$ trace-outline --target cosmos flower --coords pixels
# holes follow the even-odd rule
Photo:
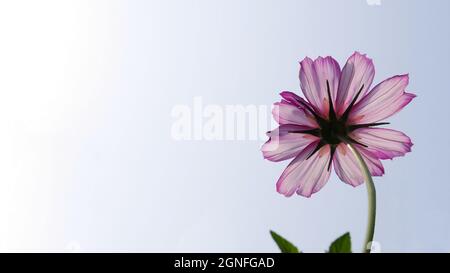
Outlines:
[[[409,79],[408,75],[398,75],[383,81],[370,90],[375,72],[372,60],[356,51],[348,60],[342,70],[336,60],[331,57],[313,59],[307,58],[300,62],[300,81],[304,99],[294,93],[285,91],[281,93],[282,100],[274,104],[273,116],[279,124],[278,128],[267,133],[269,139],[262,147],[264,158],[276,162],[294,158],[282,174],[277,183],[277,192],[289,197],[295,193],[307,197],[317,192],[327,183],[333,167],[340,180],[355,187],[363,183],[364,178],[355,155],[350,150],[347,143],[351,143],[364,160],[372,176],[381,176],[385,173],[381,160],[402,156],[411,151],[412,143],[409,137],[399,131],[378,127],[389,124],[382,121],[395,114],[408,104],[416,95],[405,92]]]

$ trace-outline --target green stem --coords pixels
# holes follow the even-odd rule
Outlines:
[[[373,240],[375,228],[376,210],[376,192],[372,177],[366,163],[359,152],[354,148],[352,144],[348,143],[346,144],[352,152],[356,157],[364,177],[366,183],[368,194],[368,222],[365,241],[364,240],[363,253],[370,253],[371,249],[371,244]]]

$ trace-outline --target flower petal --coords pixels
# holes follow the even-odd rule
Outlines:
[[[296,94],[292,92],[288,91],[284,91],[280,93],[280,95],[283,99],[300,108],[304,109],[305,107],[305,105],[310,106],[311,106],[308,102]]]
[[[386,119],[399,111],[409,103],[415,96],[414,94],[406,93],[405,89],[409,82],[409,75],[399,75],[388,79],[375,86],[360,102],[355,105],[350,114],[349,118],[349,122],[353,124],[360,123],[374,123]]]
[[[302,108],[300,108],[289,102],[283,100],[283,101],[275,103],[272,112],[274,118],[280,125],[285,124],[292,124],[308,126],[312,128],[317,128],[318,124],[312,115],[307,112]]]
[[[335,168],[336,173],[342,181],[355,187],[362,184],[364,182],[364,178],[356,158],[346,144],[342,143],[337,146],[335,155],[333,159],[333,164]],[[382,176],[384,173],[384,169],[382,164],[380,160],[378,159],[371,153],[359,145],[354,146],[360,153],[368,167],[370,172],[374,176]]]
[[[398,131],[389,129],[381,128],[362,128],[355,130],[352,134],[354,139],[368,146],[367,150],[371,152],[375,155],[380,159],[393,159],[394,157],[403,156],[408,152],[410,152],[413,145],[410,138],[403,133]]]
[[[292,131],[303,131],[311,128],[303,126],[295,125],[282,125],[274,130],[267,133],[270,138],[261,148],[264,158],[271,161],[277,162],[292,158],[296,156],[306,147],[313,142],[319,141],[317,137],[308,134],[296,133],[292,133]]]
[[[338,115],[342,115],[360,90],[361,92],[357,100],[358,101],[367,93],[373,81],[375,70],[373,61],[365,55],[355,52],[348,60],[342,71],[339,83],[335,108]]]
[[[323,117],[328,117],[328,113],[329,107],[327,89],[327,81],[329,82],[330,90],[333,100],[335,100],[338,88],[340,75],[341,74],[340,67],[336,60],[329,56],[324,58],[318,57],[314,62],[310,58],[306,58],[301,62],[300,77],[301,88],[304,95],[318,113]]]
[[[305,197],[310,197],[312,194],[317,192],[325,185],[329,178],[332,169],[328,170],[328,165],[330,158],[330,146],[326,145],[316,152],[309,158],[308,157],[311,153],[316,148],[318,141],[312,143],[302,150],[292,162],[287,167],[277,182],[277,191],[287,197],[291,196],[296,193]]]

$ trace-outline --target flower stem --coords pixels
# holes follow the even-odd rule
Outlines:
[[[371,244],[373,240],[375,228],[376,210],[376,192],[372,177],[366,163],[359,152],[354,148],[352,144],[347,143],[347,145],[357,159],[358,162],[366,183],[368,194],[368,221],[365,242],[364,240],[363,253],[371,253]]]

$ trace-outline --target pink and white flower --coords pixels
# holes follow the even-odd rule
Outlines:
[[[336,60],[331,57],[320,57],[313,61],[309,57],[300,62],[300,81],[302,91],[306,99],[288,91],[280,93],[282,100],[274,104],[273,115],[279,125],[278,129],[268,132],[269,140],[261,147],[265,159],[277,162],[293,158],[277,182],[277,192],[289,197],[295,193],[307,197],[317,192],[327,183],[333,166],[338,177],[344,182],[356,187],[364,182],[363,175],[358,166],[358,161],[346,144],[351,142],[363,158],[373,176],[381,176],[385,173],[381,160],[402,156],[411,151],[412,143],[409,137],[399,131],[376,127],[388,124],[382,121],[398,112],[413,99],[416,95],[405,92],[409,79],[408,75],[393,76],[370,89],[374,78],[375,70],[372,60],[356,51],[348,60],[342,70]]]

